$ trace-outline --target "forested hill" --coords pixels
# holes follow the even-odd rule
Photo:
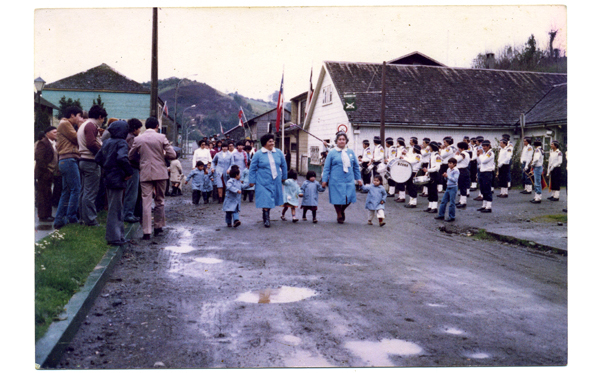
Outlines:
[[[236,93],[225,94],[203,83],[185,79],[180,83],[177,98],[177,116],[178,123],[183,123],[183,111],[187,108],[185,115],[186,121],[192,119],[192,126],[198,129],[200,135],[205,136],[220,132],[220,122],[226,131],[238,124],[238,113],[241,106],[247,119],[252,118],[276,107],[276,103],[247,98]],[[171,78],[158,81],[159,97],[167,103],[169,115],[174,118],[175,112],[175,95],[178,78]],[[141,84],[149,89],[152,83],[146,82]],[[193,105],[197,105],[193,108],[189,108]]]

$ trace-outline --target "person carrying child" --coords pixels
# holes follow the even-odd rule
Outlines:
[[[226,184],[225,196],[222,210],[226,212],[226,216],[225,219],[228,227],[237,227],[242,224],[239,219],[239,215],[241,203],[242,184],[240,179],[241,177],[239,167],[234,164],[229,171],[229,178]]]
[[[363,186],[362,185],[362,189],[368,191],[365,208],[369,211],[368,214],[368,224],[372,226],[372,221],[376,214],[379,221],[379,226],[384,226],[385,224],[384,220],[385,216],[384,211],[384,206],[387,195],[385,188],[382,184],[383,182],[381,175],[374,175],[371,185]]]
[[[287,179],[283,182],[284,202],[283,206],[284,206],[281,217],[282,221],[286,221],[285,215],[289,207],[291,210],[292,216],[292,220],[295,224],[298,220],[295,213],[298,206],[299,202],[300,189],[297,182],[297,172],[293,169],[289,169]]]
[[[441,175],[447,180],[446,190],[443,195],[441,203],[438,210],[438,215],[433,218],[439,220],[444,219],[446,207],[449,203],[448,212],[448,218],[444,221],[450,222],[455,220],[456,205],[455,204],[456,196],[458,188],[458,181],[460,173],[456,166],[458,161],[453,157],[448,160],[448,169]]]
[[[205,178],[210,180],[210,176],[205,173],[204,167],[204,163],[201,161],[197,161],[196,166],[190,173],[187,177],[185,184],[187,185],[190,180],[192,181],[192,203],[196,205],[199,204],[200,197],[205,183]],[[205,197],[205,202],[207,199]]]
[[[312,210],[313,223],[317,223],[318,193],[320,192],[324,192],[326,189],[322,187],[320,183],[316,181],[316,175],[315,171],[309,170],[306,175],[306,179],[300,188],[301,192],[299,196],[303,198],[301,206],[303,210],[302,220],[307,221],[306,215],[308,210]]]

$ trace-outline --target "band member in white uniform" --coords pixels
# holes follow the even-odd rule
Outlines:
[[[476,152],[477,144],[477,138],[473,136],[470,140],[469,149],[469,153],[471,157],[470,168],[469,166],[471,180],[470,191],[473,191],[477,189],[477,169],[478,169]]]
[[[365,139],[363,142],[362,163],[361,164],[361,174],[364,186],[370,184],[371,175],[368,170],[368,166],[373,158],[373,152],[370,146],[369,140]]]
[[[375,136],[373,140],[374,144],[373,157],[370,164],[374,166],[372,171],[372,175],[374,176],[379,174],[377,170],[377,169],[380,163],[384,161],[385,154],[385,150],[381,144],[381,140],[379,136]]]
[[[387,165],[393,159],[397,158],[397,148],[393,145],[394,141],[392,137],[388,137],[385,142],[386,142],[385,154],[384,163]],[[388,187],[388,197],[393,197],[395,193],[396,183],[392,178],[387,179]]]
[[[510,156],[509,165],[508,180],[507,185],[508,183],[508,189],[511,189],[512,174],[511,169],[512,171],[512,157],[514,154],[514,145],[510,140],[511,136],[508,134],[503,134],[501,137],[507,141],[507,145]]]
[[[559,143],[555,140],[550,144],[551,150],[549,155],[548,164],[548,168],[547,172],[549,179],[550,189],[552,193],[551,197],[547,198],[551,201],[558,201],[560,192],[561,172],[561,166],[563,161],[563,157],[562,153],[559,148]]]
[[[470,173],[469,166],[471,159],[470,155],[468,151],[469,147],[468,143],[463,141],[457,144],[458,150],[453,157],[457,160],[457,168],[459,172],[458,184],[459,194],[460,192],[459,202],[455,207],[463,209],[468,205],[466,205],[469,187],[470,179]]]
[[[498,157],[498,168],[497,173],[499,180],[499,184],[501,191],[498,197],[501,198],[508,198],[508,182],[510,171],[510,160],[512,157],[512,149],[508,145],[508,141],[504,138],[500,140],[500,149]]]
[[[531,179],[529,175],[530,165],[533,158],[534,149],[531,145],[531,137],[525,137],[523,141],[523,147],[520,160],[521,164],[522,172],[522,181],[524,186],[524,190],[520,192],[523,194],[532,194],[532,184]]]
[[[431,154],[431,150],[429,147],[430,139],[424,136],[423,141],[423,142],[421,146],[421,156],[422,168],[427,168],[429,165],[430,158]],[[428,187],[424,185],[422,192],[420,196],[424,197],[428,197]]]
[[[532,143],[535,148],[532,162],[531,163],[531,169],[530,174],[533,173],[534,177],[534,184],[535,192],[534,199],[529,202],[536,203],[541,203],[542,189],[542,183],[541,183],[543,171],[543,166],[544,156],[541,139],[537,139]]]
[[[400,203],[405,202],[406,184],[407,183],[396,183],[397,193],[398,191],[399,196],[395,200],[395,201]],[[405,143],[404,138],[400,137],[398,138],[397,139],[397,149],[396,156],[399,157],[406,155],[408,152],[405,146]]]
[[[417,191],[416,187],[413,183],[413,180],[422,164],[421,153],[421,147],[417,144],[413,144],[411,147],[411,151],[405,155],[399,157],[410,163],[413,171],[409,179],[406,183],[406,188],[410,198],[409,204],[403,205],[408,208],[416,208],[417,204]]]
[[[478,157],[479,151],[483,151],[482,142],[484,141],[484,137],[482,136],[477,136],[476,140],[477,144],[475,148],[475,154],[477,162],[477,178],[479,191],[479,195],[473,200],[478,201],[483,201],[483,195],[481,191],[480,178],[480,168],[481,162],[479,156]]]
[[[446,188],[446,184],[447,180],[441,176],[447,171],[448,167],[448,160],[453,157],[456,152],[456,148],[452,145],[453,141],[452,137],[448,136],[443,139],[443,144],[440,150],[440,155],[442,158],[442,165],[439,172],[440,177],[438,187],[438,191],[439,193],[443,192]]]
[[[429,203],[428,208],[423,211],[431,213],[437,213],[438,193],[436,193],[437,189],[438,180],[438,173],[442,164],[442,159],[439,153],[439,144],[433,141],[429,143],[429,147],[431,150],[431,154],[429,163],[427,167],[424,167],[423,171],[431,178],[428,185],[430,192],[428,195],[428,199]]]
[[[483,197],[483,205],[478,211],[485,213],[492,213],[492,206],[493,194],[491,188],[495,166],[494,154],[491,148],[491,144],[489,140],[484,140],[482,143],[482,149],[477,152],[480,163],[480,170],[479,179],[480,191]]]

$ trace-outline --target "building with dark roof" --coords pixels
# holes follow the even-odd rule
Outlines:
[[[503,133],[509,133],[516,139],[522,135],[518,125],[520,114],[528,113],[526,122],[539,116],[533,108],[537,105],[540,111],[545,112],[544,102],[555,98],[557,92],[552,93],[556,86],[567,85],[567,75],[563,74],[460,68],[419,64],[392,64],[386,66],[385,127],[385,137],[417,137],[420,142],[424,136],[440,142],[445,136],[451,136],[458,142],[465,136],[473,137],[479,134],[491,140],[500,139]],[[323,65],[315,89],[315,96],[310,104],[304,128],[323,140],[332,139],[342,125],[348,128],[349,146],[358,154],[362,153],[362,141],[380,135],[383,64],[326,61]],[[323,150],[323,144],[310,136],[307,148],[301,150],[302,154],[316,154]],[[351,103],[349,110],[345,110],[346,102]],[[319,161],[310,158],[310,162],[315,164]],[[566,112],[566,94],[563,98]],[[401,58],[391,62],[401,63]],[[423,58],[419,54],[412,57]]]

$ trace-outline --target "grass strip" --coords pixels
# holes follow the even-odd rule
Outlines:
[[[36,341],[44,335],[50,325],[64,309],[71,298],[85,283],[90,274],[110,247],[105,240],[105,233],[106,211],[101,211],[98,216],[99,226],[92,227],[76,224],[70,224],[44,238],[35,244],[35,337]]]
[[[560,249],[537,243],[529,240],[525,240],[509,236],[502,235],[486,231],[485,229],[480,229],[471,237],[479,240],[486,240],[500,242],[505,242],[511,244],[538,250],[545,251],[550,251],[555,254],[567,256],[567,251]]]

